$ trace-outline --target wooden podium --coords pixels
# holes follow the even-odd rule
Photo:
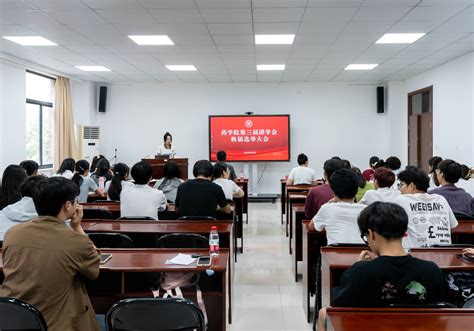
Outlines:
[[[155,158],[151,159],[143,159],[141,160],[150,164],[153,170],[153,179],[159,179],[163,177],[164,166],[169,160],[174,162],[178,165],[180,176],[179,174],[179,178],[186,180],[188,179],[188,158],[170,158],[172,159],[164,158]]]

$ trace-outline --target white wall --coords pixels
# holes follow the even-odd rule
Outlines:
[[[444,158],[450,158],[470,166],[474,166],[474,52],[461,57],[409,79],[402,84],[391,82],[389,86],[389,93],[393,94],[392,102],[400,105],[392,105],[395,110],[389,114],[391,131],[389,144],[391,151],[403,157],[402,161],[407,159],[407,94],[413,91],[433,85],[433,155],[438,155]],[[474,194],[474,180],[471,180],[468,186],[469,191]]]
[[[26,122],[25,106],[26,94],[25,69],[20,67],[0,62],[0,174],[3,173],[3,169],[8,165],[12,163],[18,163],[25,158],[26,152],[26,137],[25,128]]]
[[[109,86],[107,112],[97,115],[97,122],[101,127],[101,151],[109,158],[113,157],[114,149],[118,148],[118,160],[131,164],[148,155],[153,157],[165,131],[172,132],[179,156],[189,157],[191,168],[196,159],[208,159],[208,114],[242,114],[247,111],[252,111],[257,114],[291,114],[291,150],[292,162],[268,163],[259,185],[259,193],[279,193],[279,179],[285,176],[296,163],[296,156],[303,152],[307,154],[313,167],[322,175],[322,163],[328,158],[337,154],[348,159],[361,168],[366,168],[370,155],[388,156],[387,114],[376,114],[376,89],[374,85],[359,85],[324,83],[284,83],[280,84],[264,83],[218,84],[150,84],[116,85]],[[235,163],[237,172],[243,165]],[[263,163],[258,165],[260,170],[264,168]]]

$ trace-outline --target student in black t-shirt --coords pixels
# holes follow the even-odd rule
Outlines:
[[[447,291],[447,284],[443,273],[435,263],[418,259],[407,254],[402,247],[402,239],[407,230],[408,217],[404,209],[396,204],[381,202],[375,202],[363,210],[358,217],[358,225],[362,238],[371,247],[372,253],[366,250],[362,251],[357,262],[353,266],[343,273],[340,286],[331,289],[331,305],[343,307],[382,307],[395,303],[418,304],[426,304],[443,301]],[[318,330],[325,330],[326,309],[321,309],[319,313]],[[372,258],[373,253],[377,257]]]
[[[221,187],[215,183],[211,182],[213,170],[212,164],[206,160],[200,160],[195,163],[193,170],[194,180],[190,180],[182,184],[178,188],[175,203],[176,211],[182,216],[210,216],[215,218],[217,210],[227,213],[231,213],[232,209],[229,205],[224,193]]]

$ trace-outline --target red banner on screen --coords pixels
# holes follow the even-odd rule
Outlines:
[[[210,155],[212,161],[216,161],[216,153],[222,149],[226,152],[228,161],[289,161],[289,115],[260,116],[256,116],[210,116],[209,121]]]

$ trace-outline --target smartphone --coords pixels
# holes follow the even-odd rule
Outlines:
[[[458,257],[466,262],[470,263],[474,263],[474,256],[470,255],[468,255],[458,254],[457,257]]]
[[[100,254],[100,264],[104,264],[111,259],[112,255],[113,254]]]
[[[210,266],[212,260],[210,256],[200,256],[197,261],[196,266]]]

